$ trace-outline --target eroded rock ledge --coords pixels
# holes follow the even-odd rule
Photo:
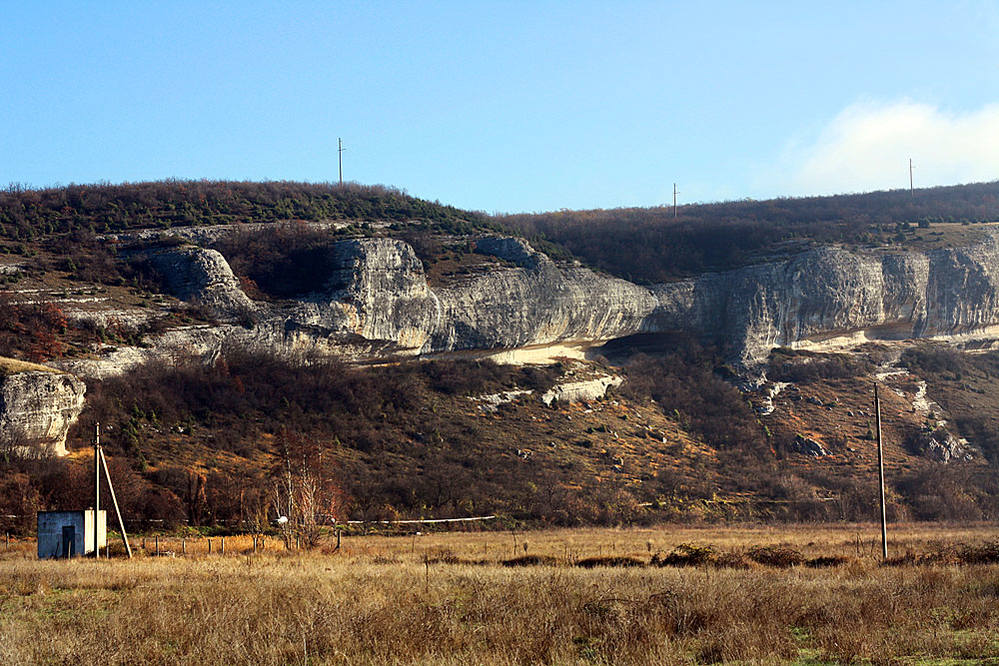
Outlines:
[[[25,451],[48,452],[57,455],[66,455],[66,436],[71,425],[75,422],[83,407],[86,387],[82,381],[69,374],[45,371],[26,371],[8,375],[0,379],[0,435],[3,446]]]
[[[999,243],[993,234],[974,247],[924,252],[849,251],[838,248],[815,249],[787,260],[647,287],[575,266],[559,266],[521,239],[492,237],[479,239],[476,251],[497,256],[510,263],[444,286],[431,288],[413,248],[399,240],[384,238],[353,239],[336,242],[330,280],[320,291],[290,303],[264,304],[248,300],[220,253],[192,246],[159,250],[155,260],[178,297],[201,302],[230,324],[166,336],[144,357],[173,347],[210,355],[226,340],[276,351],[317,350],[360,360],[470,350],[496,350],[560,344],[594,344],[639,333],[686,332],[719,343],[734,363],[749,371],[761,365],[774,347],[813,344],[837,336],[890,339],[973,336],[999,338],[990,328],[999,325]],[[247,326],[247,313],[252,313],[253,326]]]

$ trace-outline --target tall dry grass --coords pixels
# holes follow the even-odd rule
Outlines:
[[[134,560],[38,562],[25,549],[0,559],[0,664],[57,663],[564,664],[671,664],[742,660],[777,663],[808,659],[886,663],[900,659],[999,658],[999,565],[883,567],[864,557],[831,569],[595,568],[548,566],[518,568],[427,562],[434,548],[472,555],[496,547],[505,557],[511,534],[473,535],[383,538],[354,538],[336,555],[267,550],[254,556],[229,551],[228,557],[138,557]],[[582,531],[521,534],[531,552],[545,550],[555,555],[568,538],[605,541],[620,553],[648,552],[648,534],[641,531]],[[775,543],[755,532],[739,539],[715,529],[713,543]],[[788,541],[805,549],[819,545],[822,531],[804,529]],[[685,532],[662,546],[694,540]],[[840,533],[827,541],[847,547]]]
[[[588,528],[529,531],[427,533],[419,536],[371,536],[344,539],[344,549],[350,556],[375,557],[381,556],[421,562],[424,553],[450,552],[459,559],[497,561],[525,555],[549,556],[570,561],[595,557],[616,556],[647,557],[658,551],[667,552],[681,544],[710,545],[721,551],[741,551],[762,544],[786,546],[798,550],[807,558],[834,555],[875,562],[881,557],[880,526],[873,524],[836,523],[828,524],[707,526],[668,525],[646,528]],[[933,523],[905,523],[892,525],[889,534],[890,555],[901,555],[907,552],[924,553],[955,543],[978,543],[999,541],[999,525],[992,523],[961,524]]]

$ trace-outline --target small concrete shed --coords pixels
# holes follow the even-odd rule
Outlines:
[[[37,513],[37,531],[38,559],[67,558],[94,555],[94,509],[75,511],[46,511]],[[97,512],[98,544],[99,548],[107,548],[107,536],[106,512],[102,510]]]

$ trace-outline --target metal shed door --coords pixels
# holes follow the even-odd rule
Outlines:
[[[75,556],[75,526],[70,525],[62,527],[62,551],[63,557],[69,558]]]

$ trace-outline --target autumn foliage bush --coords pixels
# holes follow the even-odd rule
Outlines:
[[[67,329],[67,320],[61,309],[53,303],[21,304],[8,293],[0,293],[0,356],[24,358],[36,362],[46,361],[61,356],[67,347],[60,337]]]

